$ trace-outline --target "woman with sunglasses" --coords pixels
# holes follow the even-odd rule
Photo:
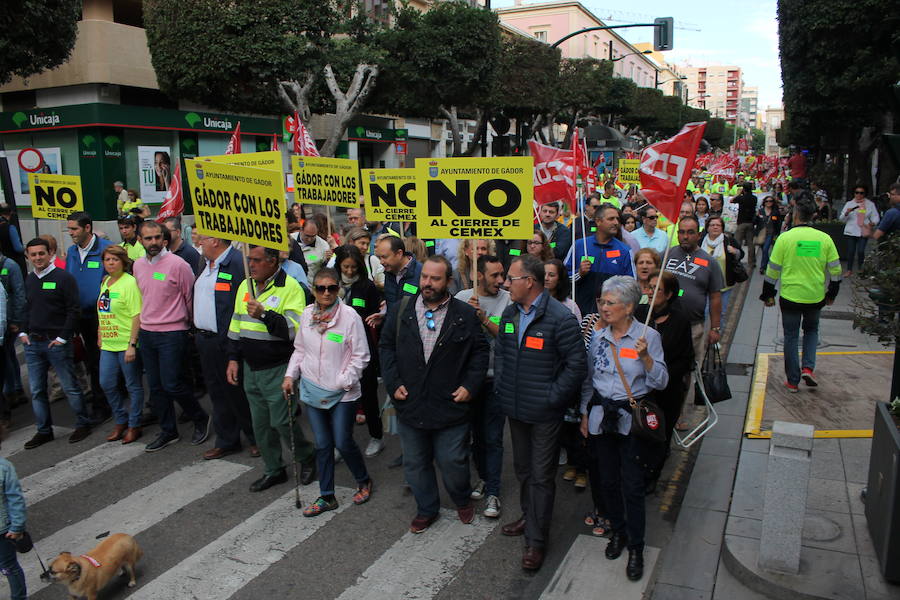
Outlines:
[[[854,259],[862,267],[867,243],[880,219],[876,205],[866,197],[867,189],[864,184],[857,184],[854,188],[853,198],[847,201],[840,214],[840,220],[844,222],[845,226],[843,231],[847,249],[847,271],[843,277],[849,277],[853,275]]]
[[[294,348],[282,387],[286,391],[292,390],[295,380],[299,378],[300,399],[309,406],[308,418],[316,440],[316,455],[319,478],[320,496],[302,511],[305,517],[312,517],[337,508],[334,479],[334,449],[337,448],[357,483],[357,490],[353,496],[354,505],[369,501],[373,487],[361,452],[352,435],[356,411],[356,402],[361,396],[361,377],[370,360],[370,353],[363,321],[354,309],[340,301],[340,277],[335,270],[326,267],[316,273],[313,286],[315,302],[302,313],[294,344]]]

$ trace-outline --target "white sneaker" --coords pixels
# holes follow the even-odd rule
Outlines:
[[[474,500],[479,500],[484,497],[484,493],[485,485],[483,481],[479,481],[473,488],[471,493],[470,498]]]
[[[558,465],[565,465],[567,464],[568,460],[567,450],[565,448],[561,447],[559,453]]]
[[[368,444],[365,453],[365,457],[371,457],[375,456],[385,449],[385,442],[381,439],[372,438]]]
[[[484,516],[490,518],[499,518],[501,511],[501,504],[498,497],[493,495],[487,496],[486,507],[483,512]]]

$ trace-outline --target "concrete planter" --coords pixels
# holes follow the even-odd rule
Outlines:
[[[871,538],[885,579],[889,581],[900,581],[900,433],[889,411],[887,403],[877,402],[876,409],[865,504],[865,513]]]

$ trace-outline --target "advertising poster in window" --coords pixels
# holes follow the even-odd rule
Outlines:
[[[173,161],[171,147],[149,146],[138,146],[138,159],[140,187],[139,191],[140,197],[145,203],[160,203],[164,201],[171,180],[173,169]]]

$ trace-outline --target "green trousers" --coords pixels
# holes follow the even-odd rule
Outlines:
[[[244,387],[249,403],[254,434],[264,462],[266,475],[275,475],[286,468],[282,458],[281,442],[288,445],[290,441],[290,431],[288,406],[281,389],[287,364],[263,370],[253,371],[245,362],[243,371]],[[295,459],[301,463],[312,460],[314,456],[315,448],[313,444],[307,441],[295,417],[294,425]]]

